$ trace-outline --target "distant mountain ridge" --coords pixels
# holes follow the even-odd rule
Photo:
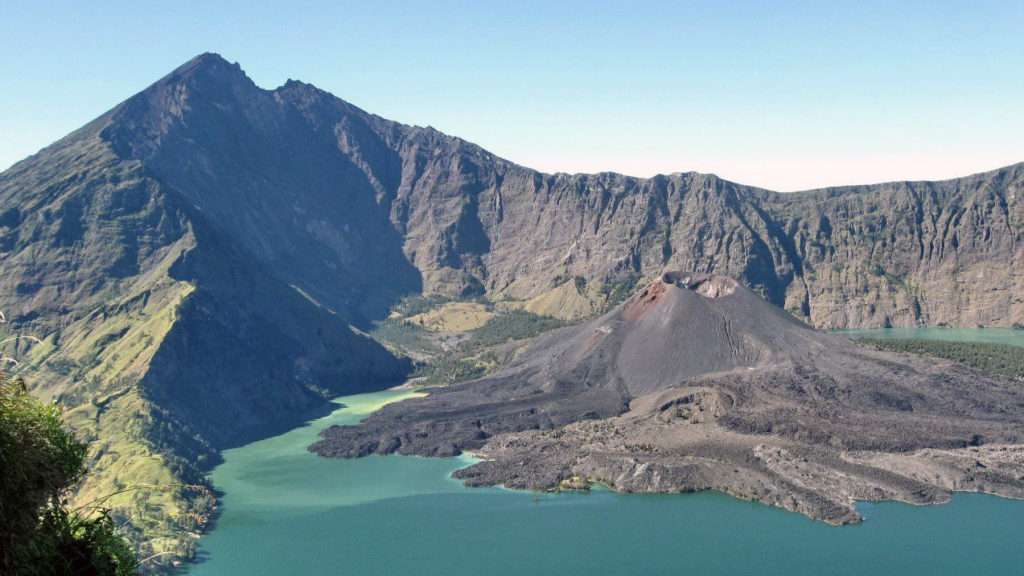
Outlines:
[[[574,279],[595,293],[626,295],[667,268],[733,276],[801,318],[826,329],[933,324],[1006,326],[1024,322],[1020,271],[1022,164],[946,182],[908,182],[779,194],[694,172],[639,179],[610,173],[591,175],[544,174],[513,164],[457,137],[376,117],[308,84],[292,81],[272,91],[258,88],[239,67],[214,54],[200,55],[72,134],[0,174],[0,306],[14,330],[44,338],[41,346],[16,350],[37,392],[67,402],[76,427],[99,440],[97,459],[109,479],[198,479],[222,449],[298,419],[327,396],[397,382],[409,367],[359,331],[384,313],[401,295],[420,292],[524,300],[544,295]]]
[[[98,135],[119,158],[140,162],[156,177],[206,213],[230,237],[319,302],[358,321],[377,316],[396,295],[415,291],[532,298],[577,275],[602,285],[654,277],[665,268],[721,273],[740,278],[775,302],[820,327],[841,328],[915,324],[1008,325],[1024,319],[1024,308],[1016,298],[1021,280],[1014,264],[1020,252],[1020,204],[1016,196],[1024,179],[1024,164],[946,182],[907,182],[778,194],[691,172],[643,179],[608,173],[592,175],[543,174],[508,162],[456,137],[380,119],[306,83],[291,81],[272,91],[260,89],[239,68],[216,55],[204,53],[96,121],[105,124]],[[310,257],[322,266],[309,269]]]
[[[381,309],[375,299],[391,300],[395,293],[418,291],[530,298],[545,293],[563,280],[577,275],[602,285],[654,277],[665,268],[721,273],[740,278],[775,302],[820,327],[837,328],[920,324],[1007,325],[1024,319],[1024,308],[1013,298],[1022,281],[1013,264],[1020,253],[1020,204],[1016,196],[1024,179],[1024,164],[956,180],[838,188],[779,195],[693,172],[643,179],[608,173],[592,175],[541,174],[497,157],[474,145],[427,128],[405,126],[376,117],[307,84],[291,81],[273,91],[260,90],[238,67],[210,54],[197,58],[122,106],[103,135],[120,155],[135,158],[211,212],[219,222],[314,297],[335,309],[376,316]],[[324,270],[289,270],[301,240],[323,252]],[[371,265],[371,289],[356,287],[345,261]],[[379,298],[379,277],[387,277],[395,290]],[[267,221],[274,211],[290,213],[292,222]],[[339,201],[355,219],[332,213]],[[319,221],[298,215],[315,210],[324,211]]]

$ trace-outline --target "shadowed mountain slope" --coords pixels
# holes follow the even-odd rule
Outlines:
[[[1024,498],[1024,394],[1016,380],[987,375],[950,362],[865,350],[842,338],[813,330],[729,278],[715,275],[668,274],[602,317],[537,338],[506,368],[490,377],[384,407],[357,426],[330,427],[310,450],[328,457],[354,457],[376,452],[447,456],[469,450],[483,452],[489,459],[456,474],[474,484],[501,484],[518,488],[547,489],[591,479],[621,490],[671,492],[713,488],[795,510],[836,524],[860,520],[851,499],[897,499],[920,503],[944,501],[951,489],[988,491]]]
[[[25,375],[36,393],[69,406],[68,421],[93,444],[94,472],[79,497],[85,501],[135,483],[202,482],[203,473],[217,461],[217,451],[298,423],[331,396],[381,387],[401,380],[409,363],[395,358],[380,345],[349,327],[349,319],[309,297],[270,258],[262,258],[209,208],[196,204],[197,197],[168,183],[138,159],[124,158],[106,136],[148,91],[0,175],[0,307],[8,322],[0,330],[39,336],[44,343],[29,347],[24,340],[9,345],[4,354],[21,360],[16,370]],[[106,502],[120,515],[141,518],[165,518],[187,532],[195,529],[186,492],[130,492]],[[183,531],[153,543],[155,551],[187,549],[192,539]],[[224,201],[213,189],[204,191],[211,204]],[[168,534],[166,525],[154,533]]]

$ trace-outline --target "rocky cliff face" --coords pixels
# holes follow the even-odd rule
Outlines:
[[[1019,192],[1024,181],[1024,164],[948,182],[896,183],[780,195],[693,172],[641,179],[608,173],[593,175],[542,174],[501,159],[471,144],[427,128],[405,126],[378,118],[311,86],[293,81],[271,92],[257,88],[237,66],[205,54],[115,110],[102,136],[120,156],[140,161],[162,181],[172,185],[279,276],[357,323],[377,315],[398,294],[418,291],[524,299],[539,296],[578,276],[608,291],[635,288],[638,280],[654,278],[665,268],[736,276],[784,308],[820,327],[845,328],[930,324],[1007,326],[1024,320],[1017,262],[1022,253]]]
[[[774,302],[819,327],[840,328],[932,324],[1007,326],[1022,319],[1021,275],[1015,264],[1021,255],[1021,207],[1017,197],[1024,181],[1024,164],[950,182],[900,183],[783,195],[737,185],[706,174],[676,174],[644,180],[617,175],[543,175],[494,160],[494,170],[481,173],[480,162],[462,157],[423,169],[456,199],[446,203],[463,207],[459,221],[400,222],[409,229],[405,251],[416,256],[428,290],[451,290],[439,279],[457,269],[477,278],[487,292],[528,299],[553,288],[567,277],[580,276],[606,286],[655,276],[666,268],[734,275]],[[482,254],[449,241],[460,236],[460,230],[483,231],[475,245],[488,248]],[[412,193],[408,203],[430,202]]]

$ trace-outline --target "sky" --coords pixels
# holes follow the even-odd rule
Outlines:
[[[201,52],[211,51],[239,64],[260,87],[275,88],[291,78],[309,82],[371,112],[406,124],[428,125],[473,142],[509,160],[547,172],[618,172],[638,176],[687,171],[709,172],[734,181],[782,191],[886,181],[952,178],[1024,161],[1024,1],[977,1],[741,2],[561,2],[555,1],[373,2],[147,2],[0,0],[0,171],[89,121]]]

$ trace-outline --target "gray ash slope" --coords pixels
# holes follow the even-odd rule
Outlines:
[[[465,451],[481,452],[489,459],[456,473],[470,484],[542,489],[598,481],[622,491],[670,492],[715,489],[794,510],[835,524],[859,521],[853,499],[894,499],[917,503],[945,502],[951,490],[977,490],[1024,498],[1024,395],[1019,382],[992,376],[949,362],[861,349],[844,338],[816,331],[729,278],[715,275],[667,274],[613,310],[589,323],[543,335],[516,354],[516,360],[494,376],[386,406],[358,426],[332,427],[309,449],[326,457],[356,457],[378,452],[447,457]]]

